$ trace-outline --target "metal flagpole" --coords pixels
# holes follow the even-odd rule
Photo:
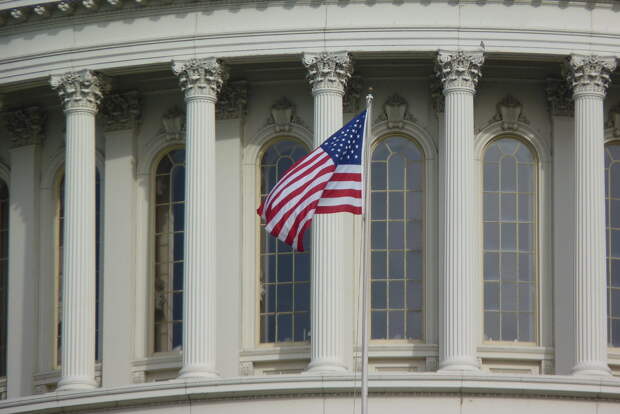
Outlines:
[[[369,255],[370,241],[369,237],[370,217],[370,198],[369,151],[370,144],[372,140],[372,103],[373,101],[372,88],[369,88],[369,92],[366,98],[366,104],[367,106],[365,132],[363,152],[362,156],[364,185],[363,192],[362,231],[361,273],[362,291],[362,368],[361,393],[361,414],[368,414],[368,313],[369,291],[369,279],[368,275],[369,267]]]

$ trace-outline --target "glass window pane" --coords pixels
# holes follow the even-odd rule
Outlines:
[[[404,219],[404,211],[405,207],[404,202],[404,192],[389,192],[389,219]]]
[[[495,223],[484,223],[484,248],[488,250],[498,250],[500,246],[499,245],[499,224]]]
[[[610,168],[610,176],[612,177],[610,185],[610,196],[614,198],[620,198],[620,162],[614,162]],[[614,160],[619,161],[618,158]]]
[[[518,339],[517,333],[517,313],[502,313],[501,320],[501,340],[506,341],[513,341]]]
[[[499,219],[499,193],[492,193],[484,192],[484,220],[495,221]]]
[[[498,312],[490,312],[486,311],[488,312],[484,312],[484,324],[485,338],[488,340],[500,340],[500,334],[499,319],[500,313]]]
[[[293,279],[293,254],[278,254],[277,257],[277,282],[291,282]]]
[[[405,305],[404,300],[405,293],[404,288],[404,282],[400,281],[390,281],[389,284],[389,309],[403,309]]]
[[[518,318],[518,325],[519,323],[518,332],[518,340],[528,342],[533,341],[534,336],[533,333],[533,313],[520,313]]]
[[[501,253],[501,281],[516,281],[517,275],[517,254],[513,253]]]
[[[516,250],[516,225],[512,223],[501,223],[501,248],[507,250]]]
[[[501,214],[500,216],[503,221],[511,221],[516,219],[516,194],[505,194],[505,193],[501,195]]]
[[[280,284],[280,282],[277,286],[277,312],[291,312],[293,309],[292,284]]]
[[[519,220],[526,221],[532,221],[533,219],[532,200],[532,196],[527,194],[518,194],[518,201],[519,202],[518,209],[518,216]]]
[[[302,283],[300,284],[296,284],[294,289],[295,291],[295,305],[294,309],[297,313],[297,311],[309,311],[310,307],[310,287],[308,283]]]
[[[484,310],[499,310],[499,283],[493,282],[485,282],[484,285]]]
[[[499,253],[484,253],[484,280],[499,280]]]
[[[387,189],[387,163],[381,162],[373,162],[371,166],[371,186],[372,190],[383,190]]]
[[[371,311],[371,339],[387,339],[387,311]]]
[[[402,156],[398,155],[392,155],[388,161],[388,188],[391,190],[400,190],[404,189],[405,173],[405,161]]]
[[[411,221],[407,222],[406,226],[407,238],[407,248],[414,250],[421,250],[423,242],[422,239],[423,235],[422,224],[421,222],[416,220],[417,221]]]
[[[518,294],[519,296],[519,311],[524,312],[533,312],[534,310],[533,285],[529,284],[520,284],[518,288],[519,290]]]
[[[424,178],[424,164],[419,162],[415,162],[407,164],[407,189],[411,190],[420,191],[423,189],[424,183],[423,184]]]
[[[502,311],[517,311],[517,285],[513,283],[502,283],[500,291],[501,293],[501,299],[500,297]]]
[[[295,268],[295,272],[294,276],[296,282],[306,282],[310,280],[310,256],[307,251],[302,253],[298,251],[294,256]]]
[[[310,327],[308,313],[294,313],[294,341],[296,342],[309,341],[309,331]]]
[[[371,278],[376,279],[383,279],[387,278],[387,253],[382,251],[373,251],[371,254]]]
[[[376,309],[385,309],[387,306],[387,286],[386,282],[372,282],[371,295],[371,308]]]
[[[499,163],[491,163],[485,162],[484,167],[484,191],[499,191]]]
[[[533,192],[533,164],[518,164],[518,192]]]
[[[293,330],[292,329],[292,314],[277,314],[277,330],[278,334],[277,341],[280,342],[289,342],[293,340],[292,335]]]
[[[275,315],[262,315],[261,318],[261,342],[265,343],[268,342],[275,342]]]
[[[372,161],[386,161],[390,153],[384,141],[384,142],[376,146],[375,150],[374,148],[373,154]]]
[[[423,295],[422,284],[411,281],[406,282],[407,296],[407,309],[412,310],[422,310],[423,299]]]
[[[371,249],[387,249],[387,223],[383,222],[372,222],[371,227]]]
[[[503,191],[516,191],[516,162],[514,158],[509,156],[502,158],[500,165],[501,189]]]
[[[389,240],[388,247],[390,249],[404,249],[404,230],[402,222],[389,222],[388,225],[388,234],[389,232],[388,239]]]
[[[392,279],[404,279],[405,257],[404,252],[400,251],[389,251],[389,260],[388,264],[389,268],[389,277]]]
[[[371,197],[372,201],[371,210],[372,220],[382,219],[387,219],[387,193],[383,192],[373,192]]]
[[[389,311],[389,339],[404,339],[404,317],[405,311]]]
[[[422,220],[424,211],[424,196],[422,192],[406,192],[406,218],[411,219]]]
[[[422,312],[407,312],[407,319],[406,334],[408,339],[418,339],[418,340],[423,338],[423,329]]]
[[[531,237],[531,224],[519,224],[519,251],[531,251],[533,247]]]

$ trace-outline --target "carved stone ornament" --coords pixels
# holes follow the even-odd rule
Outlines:
[[[255,374],[254,371],[254,363],[251,361],[242,361],[244,362],[240,362],[239,372],[241,376],[252,376]]]
[[[501,121],[501,126],[503,130],[516,130],[519,123],[530,124],[526,117],[522,113],[522,104],[515,98],[511,95],[507,95],[496,106],[497,110],[496,114],[492,119],[492,121]]]
[[[408,121],[415,122],[415,118],[408,112],[408,103],[406,99],[395,93],[387,99],[383,106],[383,113],[381,113],[377,119],[377,121],[387,121],[388,128],[403,128],[404,124],[404,121]]]
[[[216,106],[216,119],[222,120],[231,119],[244,118],[247,113],[248,93],[248,84],[244,81],[240,81],[225,85],[221,91]]]
[[[547,85],[545,89],[549,112],[553,116],[567,116],[574,117],[574,103],[571,90],[567,82],[564,80],[549,78],[547,81]]]
[[[612,128],[614,137],[620,137],[620,103],[619,103],[610,110],[608,120],[606,124],[606,128]]]
[[[292,128],[293,124],[304,125],[303,121],[296,115],[296,107],[288,98],[282,97],[271,107],[271,114],[267,121],[267,125],[273,125],[276,132],[289,132]]]
[[[108,95],[102,100],[101,113],[105,121],[105,131],[113,131],[133,129],[137,127],[141,120],[141,108],[140,95],[138,91],[130,91],[116,94]]]
[[[165,135],[167,140],[180,140],[184,139],[185,135],[185,128],[186,116],[185,112],[181,110],[177,105],[165,112],[162,118],[162,128],[159,133]]]
[[[42,143],[45,138],[44,130],[46,118],[46,114],[37,106],[33,106],[5,113],[4,117],[12,148],[15,148],[28,145],[37,145]]]
[[[351,58],[349,54],[344,52],[336,53],[323,52],[321,53],[305,53],[303,57],[303,63],[308,72],[307,78],[313,90],[328,89],[333,89],[343,93],[353,71],[353,67]]]
[[[484,56],[482,52],[468,52],[460,51],[452,52],[439,50],[435,67],[436,74],[445,89],[458,88],[475,89],[481,76],[481,67],[484,62]]]
[[[362,107],[362,103],[364,102],[363,85],[363,79],[359,76],[352,76],[348,82],[346,86],[343,98],[343,113],[356,113],[360,111]]]
[[[445,97],[443,93],[443,90],[441,82],[437,77],[433,75],[430,82],[430,92],[432,103],[433,109],[438,113],[445,113]]]
[[[195,58],[185,61],[173,61],[172,68],[174,74],[178,76],[181,89],[185,92],[187,99],[196,96],[201,96],[216,100],[224,82],[228,79],[228,74],[225,65],[219,60],[215,58]]]
[[[88,70],[83,70],[75,72],[70,72],[60,75],[52,75],[50,81],[52,88],[58,92],[64,107],[66,111],[73,109],[88,109],[96,112],[99,105],[103,97],[103,93],[107,90],[107,84],[100,75],[95,72]]]
[[[568,82],[573,89],[574,94],[589,93],[599,94],[604,96],[611,80],[609,75],[616,69],[616,58],[591,55],[571,55],[567,60],[564,68],[564,72]]]

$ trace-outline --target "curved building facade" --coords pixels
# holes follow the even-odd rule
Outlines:
[[[358,412],[361,344],[360,218],[346,213],[316,216],[301,253],[267,235],[255,209],[286,170],[364,108],[369,87],[374,91],[370,153],[370,291],[369,322],[370,412],[515,413],[616,413],[620,408],[620,80],[620,4],[616,1],[254,1],[100,0],[66,1],[4,0],[0,2],[0,390],[0,413],[116,412],[121,413]]]

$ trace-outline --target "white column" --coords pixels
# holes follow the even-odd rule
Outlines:
[[[84,70],[77,72],[70,72],[63,75],[52,75],[51,86],[57,90],[63,103],[66,119],[65,199],[64,244],[62,293],[63,297],[62,356],[61,378],[58,384],[58,391],[83,390],[94,388],[96,384],[94,376],[95,356],[95,210],[95,118],[102,95],[103,86],[101,80],[91,71]]]
[[[610,74],[616,67],[615,58],[611,57],[572,55],[567,62],[567,78],[573,89],[573,96],[575,103],[575,149],[574,154],[575,188],[575,248],[574,255],[575,277],[574,303],[575,319],[575,364],[572,374],[581,375],[610,375],[607,359],[606,262],[604,165],[604,131],[603,102],[610,79]]]
[[[352,233],[347,235],[344,213],[322,215],[315,215],[312,226],[311,261],[311,361],[306,371],[312,373],[334,373],[346,371],[344,347],[345,336],[344,329],[344,308],[345,296],[349,290],[344,285],[347,258],[346,245],[351,243]],[[314,146],[318,146],[342,126],[343,101],[344,89],[352,71],[351,59],[347,53],[323,54],[304,54],[303,62],[308,71],[308,77],[314,98]]]
[[[135,225],[136,215],[136,176],[135,137],[140,117],[139,94],[135,91],[105,96],[100,112],[105,121],[105,152],[104,203],[102,211],[104,227],[103,270],[103,294],[100,300],[103,304],[102,345],[102,387],[108,387],[132,384],[131,370],[134,357],[134,318],[128,317],[135,312],[135,295],[136,253],[135,232],[129,230]]]
[[[32,377],[34,372],[37,340],[36,320],[37,280],[39,272],[39,213],[40,145],[44,139],[43,135],[45,116],[37,107],[30,107],[5,114],[8,131],[11,137],[10,163],[11,167],[10,182],[5,182],[9,187],[9,250],[7,348],[7,398],[14,398],[31,395],[33,391]]]
[[[215,209],[216,183],[215,152],[215,103],[223,82],[227,76],[223,66],[216,58],[208,58],[173,62],[173,72],[179,76],[180,86],[184,92],[187,107],[186,134],[186,172],[184,265],[183,342],[183,367],[178,377],[184,379],[216,377],[216,370],[216,242],[216,213]]]
[[[484,60],[482,52],[450,52],[439,51],[436,68],[437,74],[443,85],[443,91],[445,98],[444,138],[440,145],[440,222],[442,246],[440,286],[440,363],[439,368],[443,371],[466,370],[471,371],[479,369],[476,353],[475,330],[474,318],[476,314],[473,290],[475,255],[480,253],[476,248],[474,223],[478,223],[472,191],[473,174],[474,102],[475,87],[481,75],[480,68]]]

